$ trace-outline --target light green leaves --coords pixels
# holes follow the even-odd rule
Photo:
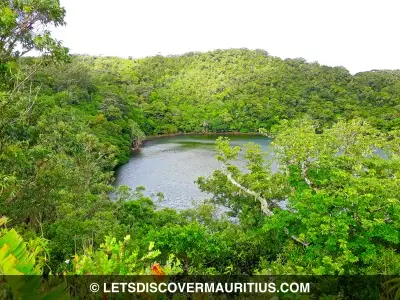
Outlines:
[[[298,120],[282,123],[272,144],[274,157],[282,168],[280,172],[273,175],[263,161],[263,157],[256,146],[249,144],[246,155],[248,172],[242,172],[231,161],[237,159],[240,149],[230,147],[228,140],[219,139],[217,146],[218,157],[228,168],[232,175],[248,192],[237,195],[235,184],[231,186],[221,180],[219,174],[215,173],[213,179],[201,180],[201,188],[205,187],[229,198],[229,208],[241,211],[247,218],[241,220],[242,225],[258,214],[258,209],[249,210],[248,201],[253,200],[255,191],[269,201],[276,199],[286,199],[286,210],[275,207],[274,212],[265,219],[264,229],[266,236],[279,236],[281,250],[280,257],[284,260],[277,260],[268,264],[270,272],[277,274],[297,272],[316,274],[358,274],[375,272],[379,273],[392,274],[400,271],[400,267],[398,253],[390,267],[379,267],[379,261],[386,262],[388,253],[400,244],[400,228],[398,202],[400,195],[399,162],[395,156],[389,159],[384,155],[394,148],[388,135],[379,131],[360,119],[347,122],[340,122],[318,133],[311,120]]]
[[[148,250],[143,256],[139,256],[139,250],[129,245],[131,239],[129,235],[126,235],[123,241],[118,241],[113,237],[106,237],[105,242],[96,250],[90,247],[86,248],[84,255],[75,255],[74,262],[74,274],[79,274],[102,275],[108,274],[119,275],[136,275],[151,274],[150,266],[158,256],[162,253],[158,250],[153,250],[155,242],[150,242]],[[170,257],[170,259],[167,263],[166,274],[175,274],[180,271],[178,264],[174,261],[174,257]]]
[[[36,253],[29,250],[28,249],[25,242],[23,241],[21,236],[13,229],[9,230],[5,229],[0,230],[0,275],[7,275],[38,274],[39,270],[35,268],[36,258]],[[0,227],[6,223],[5,217],[0,219]]]
[[[51,56],[55,60],[66,60],[68,57],[68,49],[62,46],[61,42],[56,40],[51,37],[50,32],[45,29],[51,26],[55,26],[64,25],[65,10],[60,5],[58,0],[37,1],[31,0],[26,1],[1,1],[0,6],[0,65],[12,61],[34,49],[47,56]]]

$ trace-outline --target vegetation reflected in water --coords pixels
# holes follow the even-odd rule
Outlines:
[[[148,141],[143,148],[133,154],[129,162],[121,167],[116,174],[116,186],[121,185],[127,185],[133,189],[140,185],[146,187],[146,194],[155,196],[157,192],[162,192],[165,197],[163,201],[158,204],[162,207],[168,207],[182,209],[189,208],[210,196],[207,193],[201,192],[194,182],[199,176],[208,176],[212,174],[214,170],[219,169],[221,165],[215,158],[215,140],[219,135],[187,135],[183,136],[169,137]],[[270,140],[266,137],[255,135],[229,135],[232,145],[244,145],[251,142],[259,144],[263,150],[267,151]]]

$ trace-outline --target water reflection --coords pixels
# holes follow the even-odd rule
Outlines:
[[[143,148],[133,154],[129,162],[121,167],[117,172],[115,185],[128,185],[133,189],[141,185],[146,187],[146,195],[150,196],[160,192],[164,193],[165,198],[158,206],[182,209],[191,208],[203,200],[211,197],[200,191],[195,182],[199,176],[207,176],[212,175],[213,171],[220,168],[221,164],[215,158],[215,141],[218,135],[210,135],[206,136],[198,135],[192,136],[183,136],[163,138],[147,142]],[[232,146],[242,146],[247,143],[252,142],[259,144],[264,151],[266,151],[270,143],[269,139],[262,136],[247,136],[229,136]]]

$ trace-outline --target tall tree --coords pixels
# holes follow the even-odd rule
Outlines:
[[[63,47],[61,42],[51,37],[49,26],[56,26],[65,25],[64,16],[65,18],[65,9],[61,7],[58,0],[0,0],[0,64],[4,65],[24,55],[33,50],[35,50],[44,55],[59,58],[64,58],[67,52],[67,48]]]

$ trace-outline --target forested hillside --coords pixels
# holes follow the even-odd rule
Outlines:
[[[169,57],[156,56],[137,60],[107,57],[73,56],[69,64],[50,66],[37,71],[32,85],[40,88],[40,94],[54,98],[58,106],[78,113],[102,142],[109,142],[119,148],[117,157],[120,164],[127,160],[132,143],[139,142],[147,135],[199,132],[258,132],[259,128],[270,129],[282,120],[310,116],[318,128],[329,126],[341,119],[364,118],[377,128],[387,131],[400,125],[400,71],[383,70],[360,73],[353,76],[344,67],[329,67],[307,62],[303,59],[282,59],[270,56],[263,50],[231,49]]]
[[[283,59],[271,56],[264,50],[232,49],[167,57],[159,56],[137,59],[69,55],[67,50],[47,32],[35,36],[33,28],[37,23],[62,25],[65,12],[55,0],[50,6],[34,1],[23,4],[1,1],[0,8],[0,214],[8,217],[0,219],[0,250],[4,243],[1,237],[12,232],[32,241],[27,248],[35,254],[37,266],[34,273],[113,274],[139,274],[148,272],[152,262],[159,261],[166,273],[211,274],[400,274],[400,217],[400,70],[377,70],[351,75],[344,67],[329,67],[299,59]],[[119,188],[113,201],[110,196],[116,167],[128,161],[132,148],[139,147],[146,136],[196,132],[260,132],[275,138],[272,149],[281,171],[272,174],[258,147],[249,144],[246,156],[248,172],[242,172],[232,163],[241,149],[229,147],[228,140],[218,140],[216,157],[225,165],[224,171],[216,171],[211,178],[198,178],[199,188],[212,194],[210,203],[188,211],[160,210],[140,190],[131,191],[126,187]],[[214,204],[227,206],[229,215],[238,218],[236,223],[224,217],[216,218]],[[26,50],[38,50],[43,56],[23,58],[21,50],[14,47],[18,41]],[[29,28],[23,20],[39,15]],[[0,274],[10,273],[3,263],[0,257]],[[289,209],[283,209],[278,204],[284,201]]]
[[[222,131],[255,132],[261,127],[269,129],[283,119],[290,119],[307,115],[311,116],[319,126],[329,125],[341,118],[365,117],[380,128],[391,128],[395,123],[398,111],[392,110],[399,104],[400,90],[399,83],[400,71],[375,71],[357,74],[353,76],[343,67],[333,67],[322,66],[317,63],[308,63],[303,59],[282,59],[270,56],[263,50],[232,49],[230,50],[219,50],[207,53],[191,53],[175,57],[154,57],[131,62],[137,78],[135,90],[137,101],[149,121],[141,125],[147,133],[153,134],[198,131]]]
[[[399,81],[400,71],[383,70],[359,73],[353,76],[343,67],[329,67],[307,62],[303,59],[282,59],[268,55],[264,50],[230,49],[203,53],[190,53],[180,56],[165,57],[159,56],[136,60],[130,60],[118,58],[78,56],[73,58],[73,63],[64,69],[50,70],[47,74],[50,79],[47,83],[54,91],[68,93],[69,101],[77,104],[91,98],[88,96],[95,92],[103,97],[103,106],[113,106],[116,110],[102,108],[101,112],[109,118],[119,118],[119,113],[126,114],[126,105],[132,105],[137,113],[136,119],[146,134],[160,134],[184,132],[226,131],[255,132],[261,127],[269,129],[283,119],[290,119],[307,115],[311,116],[318,126],[331,125],[340,118],[350,119],[356,117],[366,118],[378,128],[387,130],[398,124],[400,91]],[[119,99],[112,102],[109,98],[114,97]]]

